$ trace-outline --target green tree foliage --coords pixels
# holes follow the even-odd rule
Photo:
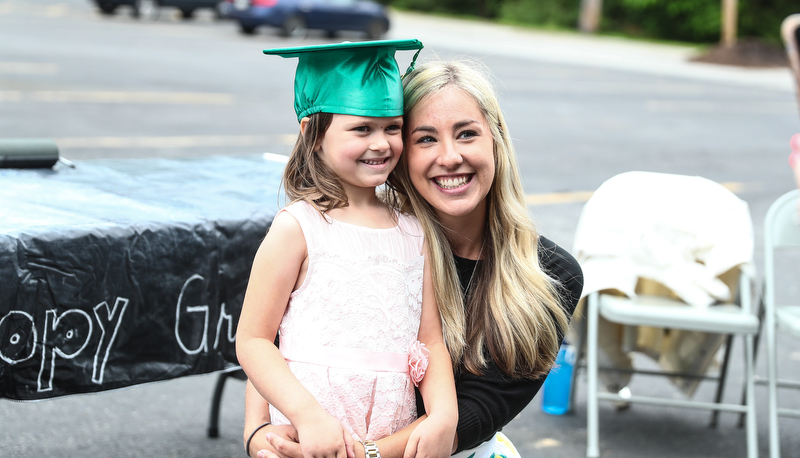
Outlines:
[[[721,0],[603,0],[602,31],[646,38],[700,42],[715,42],[720,39],[721,21]],[[386,3],[404,9],[497,19],[507,22],[559,28],[576,29],[581,0],[381,0]],[[786,16],[800,12],[800,0],[739,0],[739,19],[738,28],[740,37],[760,37],[776,43],[780,42],[780,24]]]
[[[780,35],[780,24],[788,15],[800,13],[800,3],[796,0],[740,0],[741,4],[739,18],[739,35],[761,37],[778,44],[781,40]]]
[[[428,12],[446,13],[464,16],[474,16],[486,18],[496,18],[503,0],[388,0],[384,3],[388,3],[399,8]]]
[[[711,42],[719,39],[721,27],[721,0],[604,0],[603,11],[602,30],[620,32],[635,36],[699,42]]]
[[[604,0],[602,30],[618,32],[645,37],[696,42],[714,42],[720,40],[721,26],[721,0]],[[780,41],[780,24],[785,17],[794,13],[800,13],[800,3],[795,0],[739,0],[738,4],[739,10],[738,35],[742,37],[760,37],[776,43]]]
[[[580,0],[505,0],[500,8],[499,18],[507,22],[559,28],[574,28],[577,24],[580,7]]]

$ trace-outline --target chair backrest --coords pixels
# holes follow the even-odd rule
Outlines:
[[[770,207],[765,218],[764,226],[765,230],[765,267],[764,271],[765,285],[765,305],[768,313],[772,313],[775,306],[775,271],[774,252],[776,248],[800,247],[800,211],[798,207],[800,196],[800,190],[795,189],[779,197]]]
[[[701,307],[730,299],[730,289],[717,279],[720,275],[740,265],[751,264],[754,244],[752,224],[747,203],[718,183],[700,177],[648,172],[627,172],[612,177],[600,186],[584,207],[576,229],[573,251],[583,268],[586,294],[599,290],[614,289],[632,296],[638,278],[650,278],[669,288],[687,303]]]
[[[770,207],[765,218],[765,249],[768,250],[781,247],[800,247],[800,208],[797,203],[800,198],[800,190],[795,189],[785,194],[776,200]]]

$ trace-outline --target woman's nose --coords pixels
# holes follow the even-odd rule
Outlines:
[[[452,168],[460,165],[463,161],[461,154],[456,150],[455,145],[451,142],[444,141],[440,150],[440,153],[438,157],[438,161],[441,166],[448,168]]]

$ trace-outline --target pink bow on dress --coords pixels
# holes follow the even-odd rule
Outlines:
[[[429,363],[429,357],[430,353],[423,343],[416,341],[411,345],[409,352],[408,364],[409,368],[409,374],[416,387],[424,376]]]

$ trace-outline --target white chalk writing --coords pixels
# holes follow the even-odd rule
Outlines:
[[[179,345],[184,352],[190,355],[197,354],[201,352],[207,352],[208,348],[207,343],[207,336],[209,316],[209,309],[208,305],[196,305],[183,307],[184,297],[186,291],[190,284],[196,281],[202,282],[204,278],[198,274],[194,274],[185,282],[179,295],[176,311],[175,336]],[[179,331],[181,320],[182,312],[189,313],[203,313],[204,324],[201,342],[197,348],[193,349],[189,349],[182,339]]]
[[[109,309],[107,302],[103,302],[94,307],[94,313],[99,325],[101,332],[100,342],[97,347],[94,359],[92,381],[98,384],[102,384],[106,363],[109,357],[111,347],[117,335],[124,314],[130,301],[126,298],[120,298],[118,297],[112,309]],[[109,335],[106,331],[107,326],[113,330]],[[105,314],[99,313],[105,308]]]
[[[79,309],[70,309],[57,316],[56,310],[47,310],[43,335],[42,356],[38,380],[37,392],[52,391],[56,356],[69,360],[78,355],[88,344],[92,333],[93,323],[88,313]],[[86,334],[82,342],[70,342],[74,339],[80,339],[81,334]],[[63,339],[56,337],[63,334]],[[52,331],[56,336],[48,334]],[[51,341],[53,345],[46,345]],[[81,333],[79,329],[86,332]]]
[[[36,349],[37,333],[33,317],[29,314],[25,312],[12,310],[0,319],[0,335],[9,336],[7,343],[1,343],[0,348],[0,359],[7,362],[12,365],[21,362],[25,361],[33,357]],[[27,354],[19,355],[19,353],[25,351],[26,347],[29,349]]]
[[[213,347],[217,351],[223,322],[227,322],[227,329],[226,338],[229,343],[233,343],[235,340],[234,322],[232,315],[228,314],[226,309],[224,301],[221,305],[220,316],[217,324],[215,341]]]
[[[36,320],[32,314],[17,310],[11,310],[0,318],[0,361],[12,365],[18,364],[40,355],[36,391],[41,392],[53,391],[58,372],[71,370],[66,364],[82,367],[89,362],[73,361],[91,345],[94,352],[91,382],[98,385],[103,385],[107,365],[113,354],[113,347],[123,325],[131,300],[124,297],[116,297],[111,306],[107,300],[94,306],[91,311],[75,308],[60,312],[56,309],[44,310],[44,325],[37,329]],[[235,318],[227,310],[225,302],[221,303],[218,318],[212,317],[210,308],[205,299],[205,278],[195,273],[185,281],[178,296],[175,312],[175,323],[174,334],[178,345],[185,354],[190,355],[209,352],[209,340],[213,338],[213,351],[235,342]],[[215,318],[216,323],[215,330],[208,325]],[[209,331],[216,335],[210,336]]]

